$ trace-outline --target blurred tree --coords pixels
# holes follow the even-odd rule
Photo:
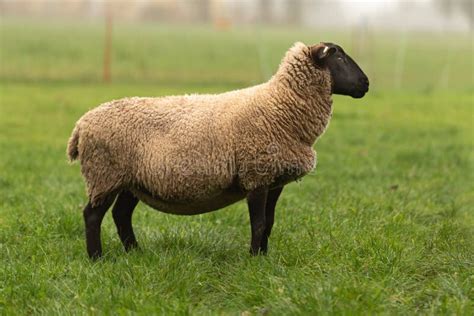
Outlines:
[[[474,6],[472,0],[433,0],[438,7],[444,14],[449,15],[456,11],[460,11],[468,20],[470,24],[472,29],[473,24],[474,12]]]
[[[191,6],[192,5],[195,16],[195,19],[199,22],[209,22],[211,18],[211,9],[210,0],[195,0],[190,2]]]
[[[259,17],[259,22],[263,24],[269,24],[273,22],[272,0],[258,0],[257,4]]]
[[[449,15],[452,13],[454,4],[455,1],[451,0],[434,0],[434,1],[437,6],[445,15]]]
[[[473,28],[474,10],[474,5],[472,0],[460,0],[459,3],[459,5],[463,13],[466,15],[470,22],[471,28],[472,29]]]
[[[304,0],[287,0],[286,2],[287,16],[287,21],[289,24],[296,25],[301,24],[303,11],[302,9]]]

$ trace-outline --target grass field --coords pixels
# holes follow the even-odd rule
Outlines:
[[[334,115],[328,130],[316,146],[319,161],[317,171],[285,189],[279,203],[268,255],[252,258],[247,253],[250,232],[246,203],[239,203],[218,212],[192,217],[165,215],[140,204],[133,219],[141,251],[124,254],[109,213],[104,220],[102,236],[106,253],[102,261],[92,263],[86,258],[81,210],[87,201],[78,165],[68,165],[64,149],[75,121],[87,110],[104,101],[130,95],[151,96],[196,92],[219,92],[260,82],[273,72],[285,50],[297,39],[310,43],[333,38],[350,52],[354,43],[348,34],[290,30],[234,30],[219,33],[204,27],[194,28],[146,25],[120,25],[115,28],[113,84],[100,84],[102,52],[99,24],[49,23],[4,20],[0,27],[0,314],[154,313],[183,314],[363,314],[367,313],[414,314],[474,314],[474,273],[473,80],[472,47],[468,36],[449,34],[444,37],[425,34],[373,34],[369,47],[354,55],[369,72],[373,89],[362,101],[336,96]]]

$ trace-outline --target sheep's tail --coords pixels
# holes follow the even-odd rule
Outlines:
[[[68,142],[67,150],[67,154],[70,162],[72,162],[77,159],[79,154],[78,150],[79,136],[79,129],[77,125],[76,125]]]

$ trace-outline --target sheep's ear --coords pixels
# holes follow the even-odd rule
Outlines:
[[[322,64],[325,58],[326,58],[332,55],[336,52],[336,48],[334,47],[327,46],[324,44],[319,44],[311,47],[311,56],[314,62],[318,64]]]

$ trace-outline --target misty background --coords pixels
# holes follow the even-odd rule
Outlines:
[[[116,19],[126,21],[152,21],[174,23],[207,23],[223,28],[244,25],[288,25],[311,28],[326,28],[369,27],[393,30],[412,30],[434,32],[447,31],[472,32],[473,20],[473,2],[469,0],[320,0],[151,0],[128,1],[116,0],[0,0],[0,12],[3,17],[10,16],[45,18],[101,19],[107,14],[112,14]]]
[[[137,1],[87,0],[0,0],[0,82],[103,82],[180,84],[222,84],[230,88],[252,85],[267,80],[274,72],[285,51],[297,40],[310,44],[321,41],[337,42],[357,60],[371,78],[371,91],[408,89],[425,92],[441,89],[456,89],[472,91],[474,81],[473,4],[472,0],[372,0],[141,0]]]

